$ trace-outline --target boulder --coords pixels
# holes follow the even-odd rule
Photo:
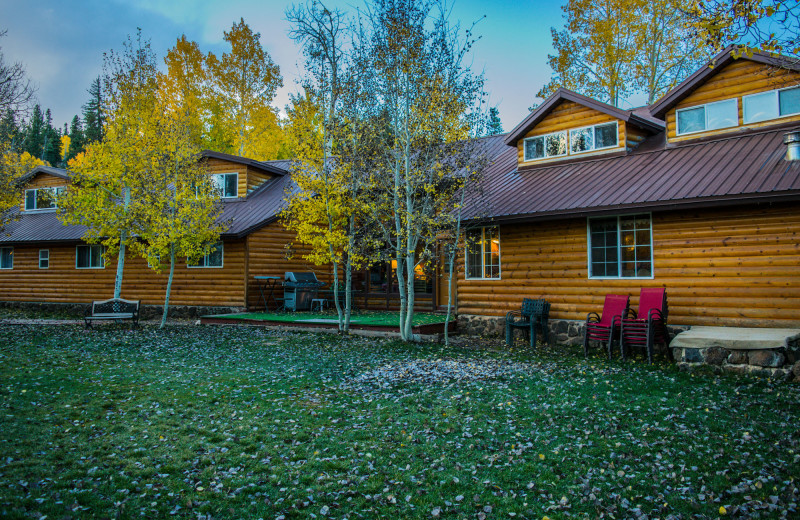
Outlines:
[[[739,350],[734,350],[736,351],[731,351],[728,357],[727,362],[734,365],[742,365],[747,363],[747,351]]]
[[[730,352],[726,349],[718,346],[714,346],[709,348],[704,349],[703,353],[703,357],[706,364],[718,366],[722,365],[726,361],[729,356]]]
[[[783,354],[776,350],[758,350],[756,351],[750,351],[748,355],[749,364],[761,367],[775,368],[780,367],[784,364],[785,358]]]

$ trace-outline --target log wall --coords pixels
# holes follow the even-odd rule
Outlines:
[[[612,116],[571,101],[562,101],[541,121],[517,143],[518,151],[518,165],[525,166],[539,165],[561,160],[571,157],[570,155],[528,161],[524,161],[524,139],[560,131],[580,128],[593,125],[615,121],[618,122],[618,147],[589,152],[585,152],[574,155],[582,157],[617,152],[624,150],[626,141],[625,122],[617,119]]]
[[[0,301],[83,303],[112,297],[116,270],[116,259],[107,262],[104,269],[76,269],[76,245],[51,245],[36,247],[14,246],[14,265],[12,270],[0,270]],[[245,244],[244,240],[224,242],[223,268],[188,268],[184,258],[178,259],[169,303],[176,305],[216,306],[232,306],[243,307],[245,303]],[[168,271],[159,274],[149,269],[145,261],[132,255],[127,255],[122,290],[122,298],[140,300],[144,305],[163,305]],[[38,255],[40,249],[50,249],[50,268],[38,269]]]
[[[739,132],[743,129],[755,129],[793,121],[800,121],[800,115],[784,117],[777,119],[744,125],[743,118],[743,96],[759,93],[800,84],[800,73],[772,67],[745,59],[741,59],[726,66],[666,113],[667,135],[669,142],[677,142],[711,136]],[[676,122],[676,110],[733,98],[738,99],[738,112],[739,126],[678,136]]]
[[[52,175],[44,173],[39,173],[25,184],[21,191],[20,195],[21,199],[20,210],[24,211],[25,207],[25,190],[30,189],[50,187],[65,187],[69,183],[65,179]]]
[[[327,283],[330,289],[331,279],[331,271],[329,266],[315,266],[302,257],[310,250],[304,245],[296,243],[296,236],[294,232],[288,230],[278,222],[274,222],[248,235],[247,240],[248,259],[247,282],[247,295],[248,307],[256,309],[263,308],[258,284],[254,276],[278,276],[283,280],[286,271],[314,271],[320,281]],[[276,289],[276,296],[282,296],[282,289]],[[285,246],[292,244],[291,251]]]
[[[551,316],[556,319],[584,320],[588,312],[601,310],[605,293],[632,294],[631,303],[637,305],[640,287],[663,286],[667,288],[670,324],[760,327],[800,327],[800,212],[795,204],[769,207],[747,207],[730,210],[700,210],[688,212],[657,213],[652,215],[654,270],[654,279],[589,279],[587,261],[587,223],[585,218],[501,227],[501,280],[464,280],[462,264],[458,283],[459,313],[498,316],[518,307],[524,297],[545,298],[552,302]]]
[[[272,175],[259,171],[242,164],[232,162],[214,158],[210,158],[207,162],[208,170],[210,174],[233,173],[238,173],[238,197],[244,197],[250,192],[267,180],[271,179]]]

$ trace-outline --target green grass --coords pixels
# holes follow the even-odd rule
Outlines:
[[[732,518],[797,518],[797,481],[800,476],[800,390],[797,385],[678,372],[672,367],[583,359],[574,348],[496,353],[479,349],[413,345],[371,338],[282,333],[254,328],[218,327],[175,327],[162,331],[152,328],[132,332],[113,325],[93,332],[65,326],[0,326],[0,516],[12,518],[312,518],[512,518],[636,518],[640,512],[651,518],[717,518],[721,505]]]
[[[312,320],[337,320],[337,315],[335,311],[315,312],[258,312],[215,315],[211,315],[206,317],[246,320],[258,320],[294,323]],[[355,325],[378,326],[398,326],[398,312],[390,312],[362,311],[351,315],[351,323]],[[415,326],[436,323],[444,323],[446,317],[442,314],[415,312],[413,322]]]

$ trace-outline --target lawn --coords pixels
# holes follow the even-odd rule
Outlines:
[[[213,315],[205,316],[207,317],[246,320],[259,320],[291,323],[327,320],[338,320],[335,309],[324,312],[255,312],[231,314]],[[351,315],[351,323],[355,325],[372,326],[391,326],[398,327],[399,314],[395,312],[360,311]],[[445,314],[415,312],[413,322],[414,326],[436,323],[445,323]]]
[[[679,372],[669,366],[651,367],[638,362],[612,363],[596,358],[584,361],[576,349],[501,353],[465,347],[416,346],[372,338],[274,332],[255,328],[177,326],[163,331],[151,328],[133,332],[113,326],[89,333],[76,326],[4,326],[0,332],[0,516],[15,518],[441,518],[717,518],[797,518],[800,461],[800,386]]]

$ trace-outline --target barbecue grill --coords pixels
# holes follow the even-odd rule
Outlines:
[[[284,291],[284,303],[286,311],[310,310],[311,299],[316,298],[319,289],[326,285],[319,281],[314,272],[285,272],[285,280],[283,285]]]

